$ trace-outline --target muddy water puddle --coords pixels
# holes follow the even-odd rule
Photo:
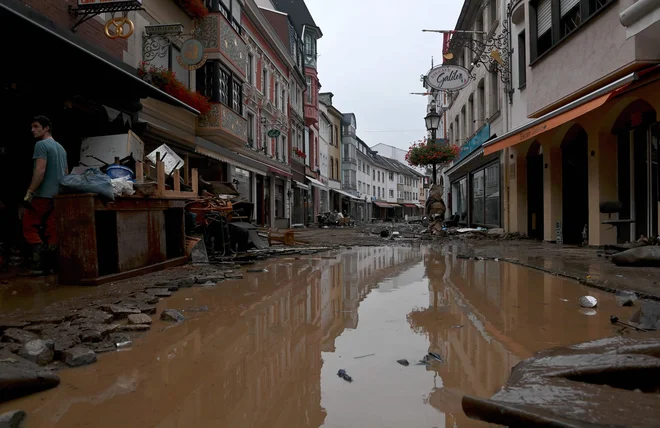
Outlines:
[[[56,389],[0,405],[0,412],[19,408],[28,412],[27,428],[42,427],[439,427],[485,426],[464,416],[460,402],[463,393],[488,398],[505,383],[514,364],[542,349],[615,335],[618,329],[609,323],[610,313],[626,319],[635,308],[618,308],[613,296],[552,276],[506,263],[465,260],[419,248],[358,248],[338,254],[336,258],[280,259],[264,263],[267,273],[246,273],[244,280],[221,283],[215,288],[183,290],[160,302],[159,308],[187,309],[188,321],[174,326],[155,320],[151,331],[135,341],[132,350],[100,355],[98,364],[61,372],[62,384]],[[580,311],[576,300],[587,293],[596,297],[600,303],[592,316]],[[440,356],[444,362],[417,364],[430,351]],[[336,375],[342,368],[354,379],[350,384]],[[410,361],[408,367],[397,363],[400,358]],[[192,311],[205,306],[209,311]]]

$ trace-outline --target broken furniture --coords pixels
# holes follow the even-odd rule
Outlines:
[[[634,219],[611,219],[612,214],[617,214],[617,218],[623,209],[622,203],[619,201],[606,201],[600,203],[600,213],[604,214],[608,214],[608,220],[602,221],[601,224],[605,225],[609,225],[612,227],[610,229],[614,227],[618,227],[623,225],[636,223]]]
[[[277,233],[272,231],[272,229],[268,229],[268,242],[269,246],[273,246],[273,242],[276,242],[286,246],[293,246],[296,242],[294,232],[292,229],[286,230],[282,233]]]
[[[72,284],[95,285],[126,278],[186,263],[184,224],[184,210],[185,200],[159,197],[145,198],[137,196],[119,197],[113,202],[103,200],[94,193],[58,195],[55,199],[55,209],[59,243],[59,280],[61,284]]]
[[[229,223],[230,239],[232,248],[238,253],[243,253],[255,248],[260,250],[268,248],[266,245],[258,235],[258,228],[250,223],[240,222]]]

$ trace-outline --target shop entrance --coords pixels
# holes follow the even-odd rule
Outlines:
[[[561,146],[562,162],[562,235],[563,243],[571,245],[580,245],[584,242],[583,232],[588,223],[588,136],[585,130],[579,125],[574,125],[565,136]]]
[[[621,113],[615,122],[611,133],[617,134],[617,179],[618,199],[622,208],[618,219],[630,219],[635,220],[629,224],[623,224],[617,228],[617,243],[634,242],[642,237],[658,236],[658,143],[660,136],[659,126],[656,122],[656,113],[652,106],[642,100],[637,100],[626,107]]]
[[[527,192],[528,236],[534,239],[540,240],[544,240],[544,225],[543,216],[544,206],[543,157],[542,146],[537,142],[533,142],[527,154]]]

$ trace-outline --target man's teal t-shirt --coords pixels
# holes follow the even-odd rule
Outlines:
[[[67,164],[67,154],[63,147],[52,138],[47,138],[36,143],[33,156],[34,162],[34,166],[36,166],[36,159],[45,159],[47,163],[44,177],[42,182],[35,192],[35,197],[48,198],[52,198],[59,193],[59,187],[60,179],[66,174]]]

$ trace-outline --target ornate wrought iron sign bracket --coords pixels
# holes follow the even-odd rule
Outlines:
[[[76,7],[69,5],[68,9],[70,14],[80,19],[78,19],[71,28],[71,32],[76,32],[77,27],[87,21],[103,13],[126,13],[130,11],[135,11],[144,10],[141,0],[120,0],[109,2],[102,2],[99,0],[78,0]]]

